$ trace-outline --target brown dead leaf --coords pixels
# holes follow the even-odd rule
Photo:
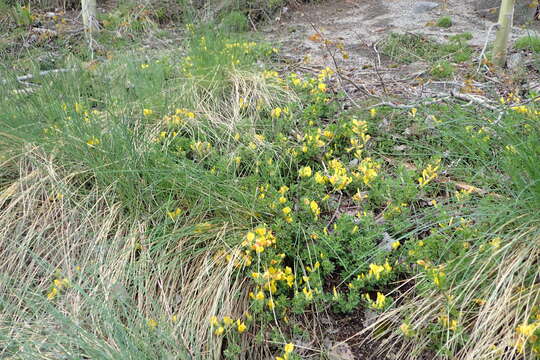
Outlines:
[[[322,40],[322,36],[318,33],[316,33],[308,37],[309,40],[315,42],[321,42]]]

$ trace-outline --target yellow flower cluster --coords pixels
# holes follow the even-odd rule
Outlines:
[[[242,243],[243,247],[253,250],[257,253],[262,253],[266,248],[271,246],[276,243],[276,239],[271,230],[270,230],[263,226],[261,226],[251,231],[246,234],[245,239]]]
[[[367,302],[369,307],[373,309],[380,310],[384,309],[386,307],[387,303],[387,299],[385,295],[379,292],[377,292],[376,296],[376,300],[372,300],[369,294],[367,294],[367,293],[363,295],[364,298]]]
[[[193,113],[193,112],[183,108],[178,108],[180,109],[176,109],[174,114],[164,116],[163,119],[164,123],[168,124],[169,125],[180,125],[184,124],[187,120],[191,119],[191,120],[195,119],[195,113]]]
[[[379,169],[380,169],[380,164],[368,157],[362,160],[358,166],[358,172],[352,172],[352,175],[356,178],[360,178],[364,184],[368,186],[377,178]]]
[[[181,213],[182,212],[180,208],[177,208],[173,211],[168,211],[167,213],[168,217],[172,220],[175,220]]]
[[[291,268],[288,266],[282,269],[278,267],[270,266],[267,270],[262,273],[256,272],[251,273],[251,277],[255,280],[258,285],[262,286],[258,293],[260,298],[264,299],[264,292],[261,293],[262,290],[266,291],[272,294],[276,293],[277,289],[277,282],[282,281],[286,283],[289,288],[294,285],[295,277]],[[279,260],[272,261],[278,263],[286,256],[282,254]],[[256,298],[258,297],[251,292],[252,298]]]
[[[304,136],[297,135],[297,139],[302,142],[301,149],[302,153],[306,153],[311,149],[315,149],[324,147],[326,144],[321,138],[322,132],[314,135],[309,134],[305,134]]]
[[[277,356],[275,360],[288,360],[290,356],[290,354],[294,351],[294,347],[295,347],[293,343],[287,343],[284,347],[284,354],[281,356]]]
[[[369,266],[369,270],[367,274],[362,273],[357,276],[357,280],[373,280],[371,279],[379,280],[384,276],[390,274],[392,270],[392,266],[389,263],[387,258],[385,262],[385,263],[381,265],[379,265],[375,263],[371,263]],[[348,287],[352,287],[352,283],[348,285],[350,286]]]
[[[283,115],[289,115],[290,113],[288,107],[282,107],[284,108],[278,107],[277,107],[271,110],[271,117],[274,118],[279,118]]]
[[[458,327],[458,322],[456,319],[452,319],[450,318],[446,315],[440,315],[438,319],[440,324],[447,329],[452,331],[456,331]]]
[[[219,336],[224,334],[225,330],[229,328],[233,328],[237,330],[239,334],[240,333],[246,332],[247,326],[240,318],[235,321],[229,316],[225,316],[220,320],[215,316],[210,317],[210,324],[214,329],[215,327],[214,334]]]
[[[305,166],[300,169],[298,173],[300,177],[310,177],[312,175],[312,171],[311,167],[307,166]]]
[[[422,175],[419,179],[418,177],[418,182],[421,188],[427,185],[428,184],[438,176],[438,172],[440,167],[440,159],[439,159],[434,162],[434,164],[429,164],[426,168],[422,170]]]
[[[345,166],[341,161],[337,159],[329,160],[328,166],[330,170],[330,174],[328,177],[328,181],[333,187],[337,191],[345,189],[353,180],[351,176],[349,176],[347,170]]]
[[[86,141],[88,142],[86,142],[89,147],[93,147],[100,144],[101,141],[97,138],[94,136],[91,137],[91,138]]]
[[[198,156],[203,156],[207,154],[211,151],[212,147],[212,146],[209,142],[205,142],[197,141],[190,144],[190,146],[191,150],[195,152]]]
[[[47,299],[52,300],[64,289],[68,287],[70,283],[69,284],[69,280],[66,278],[62,278],[64,279],[57,279],[53,280],[53,285],[50,291],[47,295]]]

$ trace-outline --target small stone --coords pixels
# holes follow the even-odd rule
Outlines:
[[[520,67],[524,64],[524,59],[523,54],[518,52],[519,53],[514,53],[509,56],[507,60],[507,67],[510,69],[516,69]]]
[[[333,346],[329,349],[328,355],[328,359],[333,360],[354,360],[355,358],[353,354],[349,345],[345,343],[340,343]]]
[[[392,242],[393,244],[396,240],[386,232],[384,232],[382,241],[379,243],[378,247],[381,249],[389,252],[392,251]]]
[[[413,8],[413,12],[417,14],[428,12],[438,7],[440,5],[439,4],[434,2],[420,1],[415,4]]]

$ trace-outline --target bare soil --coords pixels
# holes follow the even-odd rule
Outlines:
[[[429,86],[413,86],[405,80],[415,79],[426,72],[426,64],[421,61],[407,65],[398,65],[380,52],[380,42],[393,32],[418,34],[439,42],[445,42],[449,37],[467,32],[471,33],[473,37],[468,43],[480,52],[487,42],[491,43],[495,37],[493,15],[497,9],[489,8],[489,1],[482,7],[477,0],[430,0],[436,7],[429,10],[421,9],[419,0],[336,0],[303,4],[288,8],[283,8],[276,21],[261,30],[266,39],[280,47],[284,58],[303,67],[320,68],[327,66],[334,68],[338,67],[344,76],[350,80],[346,86],[349,93],[360,96],[369,92],[377,94],[388,93],[390,88],[393,95],[412,98],[425,98],[458,85],[447,82],[430,82]],[[540,21],[530,20],[527,26],[514,26],[512,33],[512,41],[528,34],[540,35]],[[324,46],[324,40],[330,40],[332,44],[341,43],[349,58],[345,58],[337,51],[333,57],[328,46]],[[446,29],[433,25],[441,16],[450,16],[454,24]],[[516,14],[522,19],[521,9],[517,9]]]

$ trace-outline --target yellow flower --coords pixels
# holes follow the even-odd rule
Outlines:
[[[315,216],[317,218],[320,214],[320,210],[319,206],[316,202],[312,200],[310,203],[310,208],[312,212]]]
[[[278,200],[280,204],[283,204],[288,201],[287,200],[285,197],[281,196]]]
[[[377,113],[377,109],[376,108],[372,108],[371,110],[370,108],[370,114],[373,119],[375,117]]]
[[[214,335],[218,335],[218,336],[223,334],[225,329],[224,328],[220,326],[220,327],[217,328],[214,333],[216,334]]]
[[[263,300],[265,297],[264,293],[262,290],[258,292],[255,297],[258,300]]]
[[[415,117],[417,113],[417,109],[416,108],[412,108],[410,112],[410,115],[413,117]]]
[[[285,353],[288,354],[294,351],[294,347],[295,347],[293,343],[287,343],[284,348]]]
[[[491,246],[495,249],[496,249],[500,248],[502,240],[500,237],[495,237],[490,243]]]
[[[317,171],[314,176],[314,178],[315,182],[319,184],[323,184],[327,181],[327,177],[323,175],[319,172]]]
[[[402,323],[400,327],[400,329],[404,336],[408,337],[412,336],[413,333],[408,324],[404,323]]]
[[[93,146],[98,145],[100,144],[100,140],[99,139],[95,137],[91,137],[87,142],[87,145],[91,147],[95,147]]]
[[[308,166],[304,167],[299,170],[299,175],[302,177],[310,177],[312,174],[312,169]]]
[[[49,293],[47,295],[47,299],[50,300],[54,299],[57,296],[58,292],[57,288],[55,287],[53,287]]]
[[[153,110],[149,109],[143,109],[143,115],[145,116],[149,116],[153,114]]]
[[[243,333],[247,328],[247,327],[244,322],[241,322],[239,318],[237,321],[237,329],[239,333]]]
[[[285,186],[281,186],[278,192],[283,195],[284,194],[290,189],[288,187],[284,185]]]
[[[307,300],[311,300],[313,297],[312,291],[307,289],[307,287],[304,287],[303,290],[303,292]]]
[[[275,118],[279,118],[280,117],[282,113],[282,109],[278,107],[271,110],[271,117]]]
[[[274,299],[269,299],[267,303],[268,308],[271,310],[273,310],[275,308],[275,304],[273,300]]]
[[[327,88],[326,84],[321,82],[321,83],[318,84],[318,88],[321,92],[325,92]]]
[[[152,319],[150,319],[147,321],[147,325],[151,328],[153,329],[153,328],[157,327],[158,324],[156,320]]]
[[[391,246],[393,250],[396,250],[401,245],[399,241],[395,241],[391,243]]]
[[[381,266],[373,263],[369,265],[370,270],[369,271],[369,275],[372,276],[373,276],[378,280],[380,279],[381,275],[385,269],[384,266]]]
[[[433,280],[435,285],[439,287],[442,287],[444,284],[446,277],[445,273],[441,271],[440,271],[433,273]]]
[[[146,64],[141,64],[141,69],[145,69],[149,67],[149,64],[144,63]]]
[[[210,319],[210,323],[213,327],[214,326],[218,325],[219,322],[217,317],[216,316],[212,316]]]
[[[231,325],[234,321],[233,319],[228,316],[224,316],[226,317],[223,317],[223,321],[226,326],[227,326]]]
[[[177,210],[167,212],[167,214],[170,218],[171,220],[175,220],[181,213],[181,209],[179,208],[175,209]]]
[[[535,331],[540,325],[540,324],[537,324],[533,323],[529,324],[524,323],[520,325],[516,328],[516,332],[519,334],[524,336],[528,338],[533,336]]]
[[[282,209],[283,214],[288,215],[290,214],[292,210],[291,209],[290,207],[286,207]]]

